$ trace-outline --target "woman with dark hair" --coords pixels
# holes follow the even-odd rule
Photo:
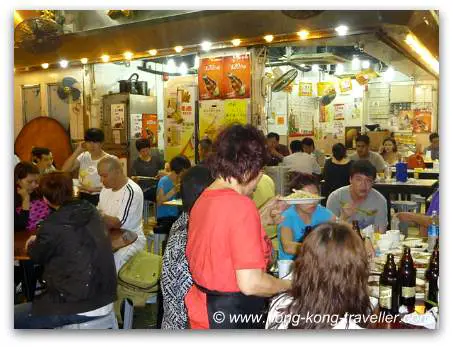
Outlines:
[[[214,181],[208,168],[199,165],[189,169],[182,178],[181,183],[181,196],[183,203],[183,212],[173,225],[170,231],[169,238],[163,257],[161,280],[161,287],[163,298],[163,314],[162,329],[184,329],[188,328],[188,321],[187,312],[184,302],[184,298],[192,285],[193,284],[188,265],[185,253],[187,242],[187,231],[189,214],[196,201],[203,191]]]
[[[14,195],[14,229],[26,229],[30,231],[36,230],[38,224],[50,214],[50,209],[39,194],[37,193],[38,183],[40,173],[39,169],[35,164],[28,162],[20,162],[15,166],[14,173],[15,188]]]
[[[170,162],[170,172],[167,176],[163,176],[159,181],[157,185],[157,198],[156,196],[157,207],[156,211],[157,223],[165,229],[167,234],[168,233],[172,225],[176,220],[181,212],[177,206],[169,206],[163,205],[164,202],[175,199],[179,195],[181,178],[185,171],[191,167],[191,164],[188,158],[182,155],[180,155],[173,158]]]
[[[385,139],[384,139],[383,143],[379,152],[385,161],[388,165],[392,166],[399,162],[401,160],[401,156],[398,152],[397,146],[396,142],[394,138],[389,137]]]
[[[264,328],[264,322],[235,322],[228,319],[229,314],[265,314],[267,302],[266,298],[288,289],[290,285],[288,281],[277,279],[266,273],[271,254],[271,244],[265,233],[261,222],[271,224],[281,219],[278,202],[273,198],[261,212],[261,216],[250,197],[262,175],[262,170],[266,162],[266,140],[262,132],[250,125],[231,125],[219,134],[214,145],[214,154],[209,157],[208,164],[215,181],[201,194],[190,212],[188,238],[186,254],[192,277],[194,283],[185,298],[191,329],[224,328]],[[228,318],[221,321],[213,314],[219,310]]]
[[[85,322],[108,314],[112,309],[116,294],[116,274],[111,244],[105,225],[95,206],[84,200],[74,200],[72,179],[69,174],[61,172],[56,172],[43,175],[39,187],[47,204],[56,211],[43,222],[37,233],[27,240],[25,247],[32,261],[43,266],[44,270],[43,278],[47,283],[47,289],[31,303],[16,306],[14,325],[15,329],[28,329],[53,328],[65,325]]]
[[[330,193],[341,187],[349,185],[349,174],[352,162],[347,156],[347,151],[345,146],[341,143],[338,143],[332,146],[332,157],[326,161],[323,173],[324,184],[322,186],[322,195],[327,199]]]
[[[84,142],[79,143],[76,149],[70,157],[63,163],[62,171],[73,172],[79,169],[79,198],[84,199],[97,206],[99,199],[99,194],[102,189],[102,185],[100,177],[97,171],[97,165],[100,160],[108,156],[116,157],[103,151],[102,146],[104,139],[104,133],[101,129],[95,128],[90,128],[85,131]]]
[[[266,329],[360,329],[362,325],[351,319],[351,315],[370,315],[373,308],[368,295],[368,262],[364,244],[359,235],[346,224],[326,223],[318,226],[305,239],[297,255],[292,274],[292,287],[285,293],[275,298],[271,305],[266,325]],[[323,317],[323,319],[303,319],[308,315],[315,317]]]
[[[307,226],[313,227],[321,223],[335,220],[335,216],[331,211],[317,203],[311,204],[303,204],[293,205],[286,210],[283,215],[286,219],[279,225],[277,230],[279,243],[279,253],[278,257],[279,261],[294,260],[298,249],[302,244]],[[299,173],[294,175],[290,183],[291,189],[302,190],[314,194],[319,195],[319,190],[318,181],[314,176],[306,174]]]

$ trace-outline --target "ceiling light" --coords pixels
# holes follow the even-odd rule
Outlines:
[[[439,63],[438,61],[423,44],[420,43],[416,37],[409,33],[406,37],[405,41],[410,47],[410,48],[418,54],[424,62],[428,64],[431,68],[433,70],[438,74],[439,72]]]
[[[152,56],[158,55],[157,54],[157,50],[156,49],[152,49],[147,52]]]
[[[180,53],[183,49],[183,47],[181,46],[175,46],[174,49],[177,53]]]
[[[102,55],[101,58],[104,63],[105,63],[109,62],[110,58],[108,55]]]
[[[133,56],[133,53],[128,51],[124,53],[123,52],[123,56],[124,56],[126,60],[131,60]]]
[[[41,66],[43,69],[47,69],[49,66],[49,64],[48,63],[45,63],[41,64]]]
[[[301,30],[303,31],[299,31],[298,34],[299,38],[302,40],[306,40],[308,38],[309,34],[310,33],[306,30]]]
[[[356,57],[354,57],[352,61],[352,65],[351,63],[352,70],[359,70],[360,68],[360,60]]]
[[[273,41],[274,37],[273,35],[267,35],[265,36],[264,37],[265,41],[269,43]]]
[[[389,66],[385,72],[384,73],[384,80],[387,82],[391,82],[393,80],[394,76],[394,71],[393,67]]]
[[[182,62],[179,68],[179,73],[182,75],[186,75],[188,73],[188,69],[186,63]]]
[[[365,60],[361,62],[363,63],[361,64],[363,69],[368,69],[370,67],[370,63],[369,60]]]
[[[67,68],[69,63],[67,60],[62,60],[59,62],[60,66],[60,67],[65,68]]]
[[[83,65],[87,64],[88,62],[88,58],[81,58],[80,60]]]
[[[241,44],[241,40],[239,39],[234,39],[230,42],[232,42],[233,46],[237,47],[238,46]]]
[[[314,72],[318,72],[319,70],[319,65],[317,64],[313,64],[312,67],[312,71]]]
[[[211,49],[212,43],[208,41],[205,41],[201,43],[201,46],[204,51],[209,51]]]
[[[199,68],[200,60],[198,55],[196,55],[194,61],[194,68],[197,69]]]
[[[168,60],[166,65],[167,65],[168,72],[174,73],[176,70],[176,65],[174,60],[172,59],[170,59]]]
[[[343,74],[344,70],[344,65],[342,64],[338,64],[336,65],[335,74],[339,75]]]
[[[344,25],[341,25],[337,27],[336,26],[335,30],[338,34],[340,36],[345,36],[347,33],[349,28],[348,27]]]

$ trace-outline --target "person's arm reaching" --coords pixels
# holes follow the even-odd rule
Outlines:
[[[83,153],[85,150],[84,146],[84,142],[80,142],[75,151],[72,154],[64,163],[62,167],[62,171],[68,172],[72,172],[76,170],[80,167],[80,163],[77,159],[79,155]]]
[[[253,295],[263,297],[270,297],[274,295],[287,290],[291,288],[291,282],[287,280],[278,279],[266,273],[260,269],[242,269],[236,271],[237,284],[242,293],[246,295]]]
[[[293,233],[291,229],[287,227],[282,226],[281,229],[281,241],[283,249],[285,253],[295,255],[302,244],[300,242],[296,242],[293,238]]]

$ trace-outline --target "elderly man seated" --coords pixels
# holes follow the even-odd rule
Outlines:
[[[103,217],[109,229],[123,228],[137,233],[138,237],[134,243],[115,252],[114,257],[117,273],[131,257],[144,248],[146,243],[146,239],[143,233],[142,223],[143,203],[143,193],[141,188],[124,174],[120,161],[114,157],[106,157],[98,163],[97,170],[103,185],[100,195],[98,209]]]

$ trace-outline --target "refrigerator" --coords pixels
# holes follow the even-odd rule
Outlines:
[[[117,156],[122,162],[125,173],[130,177],[131,167],[133,162],[138,156],[138,151],[136,150],[135,143],[137,139],[142,138],[142,115],[156,115],[156,123],[157,121],[157,101],[155,96],[148,96],[125,93],[115,93],[102,96],[102,107],[101,109],[102,125],[105,136],[104,147],[104,151]],[[157,133],[153,135],[157,138]]]

